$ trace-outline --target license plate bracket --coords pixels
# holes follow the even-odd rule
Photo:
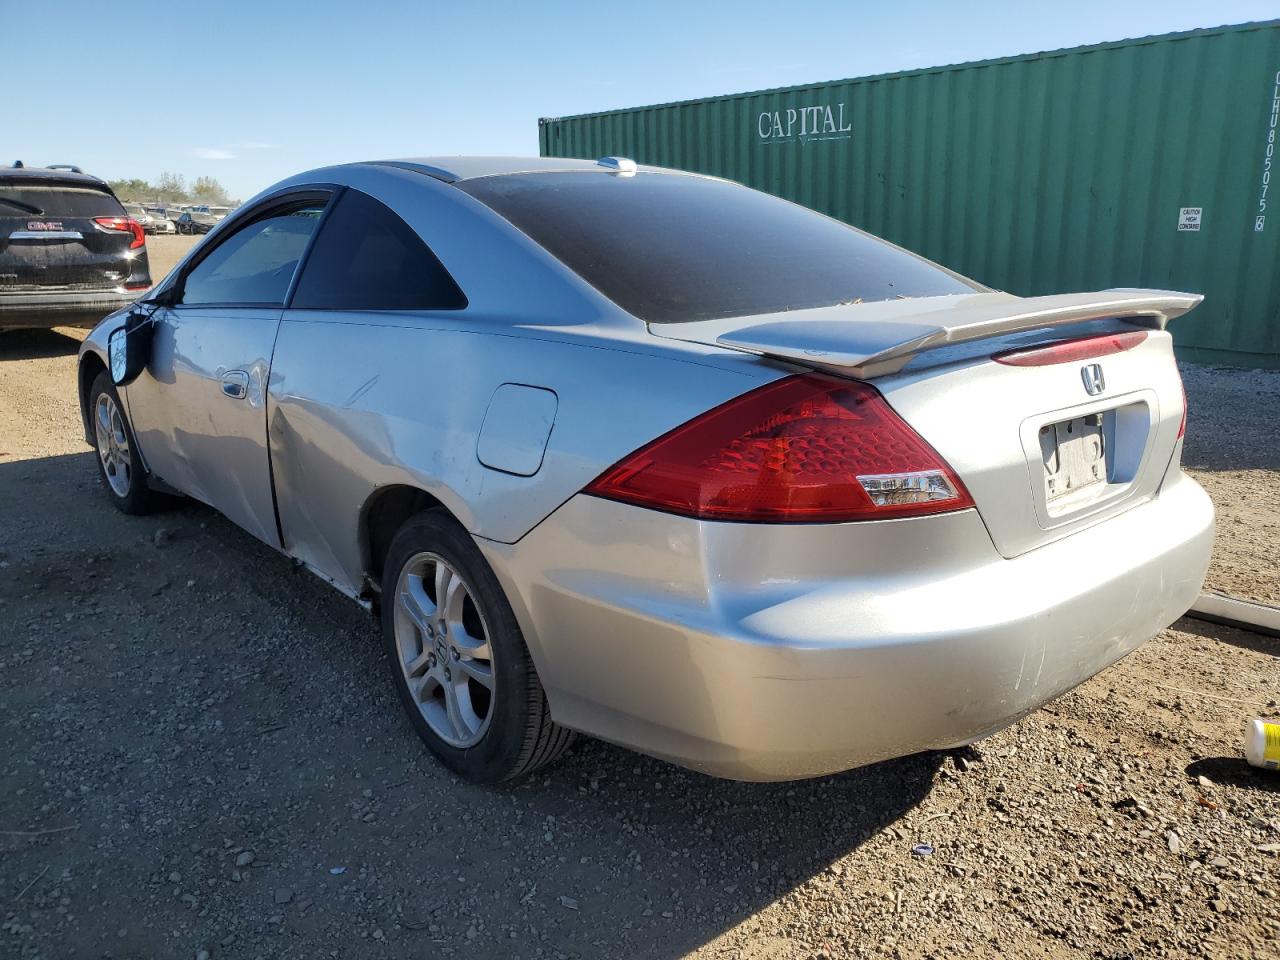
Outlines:
[[[1045,500],[1047,504],[1057,504],[1065,498],[1074,496],[1091,487],[1108,483],[1110,452],[1106,437],[1105,412],[1098,412],[1042,426],[1039,431]]]

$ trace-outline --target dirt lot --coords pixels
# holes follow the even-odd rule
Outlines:
[[[148,236],[146,244],[153,281],[158,284],[177,263],[202,237],[196,236],[164,235]]]
[[[1205,589],[1280,606],[1280,459],[1280,372],[1245,371],[1185,364],[1182,372],[1189,399],[1188,439],[1183,463],[1212,496],[1217,510],[1217,533],[1214,562]]]
[[[191,503],[143,520],[120,516],[99,493],[92,455],[81,439],[72,388],[76,338],[51,333],[0,334],[0,744],[0,958],[602,957],[811,958],[825,956],[1276,957],[1280,948],[1280,776],[1256,773],[1239,759],[1241,724],[1255,712],[1280,711],[1280,642],[1185,620],[1092,682],[962,756],[919,756],[813,782],[755,786],[711,780],[597,742],[584,742],[538,779],[497,790],[459,783],[428,758],[398,712],[372,624],[358,608],[207,509]],[[1188,368],[1192,413],[1186,459],[1214,495],[1223,517],[1212,586],[1262,600],[1280,597],[1274,550],[1280,506],[1280,377]],[[171,262],[188,238],[150,240],[156,266]]]

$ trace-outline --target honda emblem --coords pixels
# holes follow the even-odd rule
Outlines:
[[[1084,386],[1088,394],[1092,396],[1100,394],[1105,390],[1105,380],[1100,364],[1092,363],[1081,367],[1081,374]]]

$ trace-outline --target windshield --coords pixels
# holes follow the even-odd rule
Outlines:
[[[732,183],[695,176],[643,173],[627,177],[589,172],[559,172],[497,176],[462,182],[456,185],[499,213],[625,310],[650,323],[681,322],[770,313],[865,301],[970,293],[984,288],[916,255],[804,207]]]

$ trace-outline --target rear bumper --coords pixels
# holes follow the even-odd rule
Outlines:
[[[109,290],[105,291],[61,291],[0,294],[0,329],[14,327],[92,326],[109,314],[129,304],[148,291],[142,290],[121,292]]]
[[[515,546],[481,542],[522,624],[556,719],[567,726],[712,774],[747,780],[791,779],[826,774],[892,757],[976,740],[1054,699],[1132,651],[1187,610],[1198,595],[1209,560],[1214,528],[1213,504],[1195,482],[1180,473],[1170,478],[1159,498],[1012,560],[1000,557],[975,510],[915,520],[836,525],[782,526],[701,523],[583,496],[575,497]]]

